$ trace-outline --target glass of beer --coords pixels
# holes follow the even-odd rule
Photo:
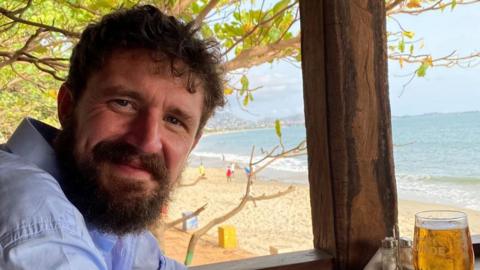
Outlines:
[[[449,270],[474,270],[474,257],[470,234],[468,225],[467,216],[464,212],[443,210],[437,211],[428,211],[420,212],[415,215],[415,225],[413,251],[413,262],[416,270],[432,270],[436,269]]]

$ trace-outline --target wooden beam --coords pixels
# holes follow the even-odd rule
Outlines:
[[[390,111],[388,95],[385,14],[384,1],[372,0],[350,0],[320,1],[300,0],[302,43],[302,61],[309,167],[309,175],[315,248],[324,249],[334,255],[337,269],[362,269],[378,248],[381,240],[386,236],[392,234],[392,229],[397,221],[397,201],[393,162]]]
[[[189,267],[190,270],[251,270],[255,269],[262,270],[309,270],[313,269],[324,270],[333,270],[333,257],[327,253],[319,250],[309,250],[307,251],[302,251],[280,254],[276,255],[256,257],[249,259],[245,259],[220,263]]]
[[[472,238],[472,242],[474,254],[477,254],[477,256],[476,256],[477,258],[479,253],[480,255],[480,235],[472,235],[471,238]]]
[[[328,131],[327,115],[325,53],[323,1],[306,1],[300,1],[302,37],[302,65],[306,127],[307,134],[309,174],[313,232],[316,246],[321,247],[335,256],[336,252],[335,238],[333,189],[330,171],[330,162],[327,129]]]

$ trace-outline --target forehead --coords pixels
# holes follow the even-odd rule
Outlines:
[[[176,59],[172,59],[163,53],[145,49],[114,49],[106,59],[100,71],[109,72],[119,72],[122,68],[128,70],[127,72],[131,72],[133,70],[141,69],[142,72],[148,75],[154,75],[166,79],[174,81],[176,84],[183,85],[188,90],[194,92],[198,88],[202,88],[202,83],[198,76],[191,71],[188,66],[183,61]]]
[[[194,75],[187,72],[188,68],[182,62],[178,61],[172,63],[168,58],[160,55],[156,55],[149,50],[141,49],[131,49],[129,50],[114,50],[108,57],[101,68],[91,76],[87,82],[87,87],[94,96],[101,94],[103,88],[121,88],[134,90],[149,96],[157,94],[161,92],[176,93],[175,96],[181,95],[189,100],[188,96],[195,96],[204,97],[204,93],[202,85]],[[193,92],[188,88],[193,84]]]

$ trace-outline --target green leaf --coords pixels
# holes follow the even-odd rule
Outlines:
[[[48,50],[46,47],[40,45],[40,46],[37,47],[32,51],[39,54],[46,54]]]
[[[94,1],[94,4],[91,5],[90,8],[94,9],[98,10],[96,9],[108,8],[112,8],[114,3],[110,2],[112,1],[104,0],[97,0],[99,1]]]
[[[446,5],[442,3],[440,3],[440,9],[442,13],[445,9],[447,5]]]
[[[399,51],[403,53],[405,50],[405,42],[403,38],[399,41],[398,47],[399,49]]]
[[[236,46],[234,50],[235,56],[238,56],[243,50],[243,46],[237,45],[239,46]]]
[[[244,75],[242,76],[240,81],[242,86],[242,90],[244,91],[249,89],[249,82],[248,78]]]
[[[452,0],[451,5],[451,10],[452,10],[456,7],[457,3],[457,1],[456,0]]]
[[[234,12],[233,15],[234,18],[239,21],[241,20],[241,17],[240,12]]]
[[[282,32],[277,28],[272,28],[269,32],[269,37],[271,41],[277,41],[280,37]]]
[[[277,4],[276,3],[272,9],[273,13],[275,14],[279,12],[281,10],[288,6],[290,0],[281,0],[283,1],[279,1]]]
[[[224,95],[229,95],[233,94],[233,89],[228,87],[229,88],[225,88],[224,91]]]
[[[414,37],[415,33],[411,31],[404,31],[403,30],[402,35],[410,39],[412,39]]]
[[[247,95],[250,101],[253,101],[254,100],[253,96],[251,92],[248,92],[248,95]]]
[[[224,45],[226,48],[230,48],[234,44],[232,39],[227,39],[224,44]]]
[[[414,49],[414,45],[412,44],[411,43],[409,51],[411,55],[412,53],[413,55]]]
[[[276,119],[275,122],[275,130],[277,137],[281,139],[282,135],[281,126],[281,121],[278,119]]]
[[[292,38],[293,38],[293,34],[290,32],[286,32],[288,33],[285,33],[284,37],[281,39],[285,40],[288,40]]]
[[[246,106],[244,107],[248,106],[249,100],[248,94],[247,96],[246,94],[243,100],[243,106]]]
[[[215,23],[214,26],[214,32],[218,33],[219,32],[221,31],[221,25],[219,23]]]
[[[294,57],[296,61],[301,62],[302,60],[302,56],[300,52],[298,52]]]
[[[213,36],[214,34],[210,28],[211,27],[209,27],[206,25],[204,25],[201,30],[202,30],[202,33],[204,37],[208,38]]]
[[[427,69],[429,68],[429,65],[426,63],[422,63],[420,67],[417,69],[416,73],[418,77],[425,77]]]
[[[192,11],[194,14],[198,14],[200,11],[201,10],[200,7],[196,1],[195,0],[191,6],[192,10]]]

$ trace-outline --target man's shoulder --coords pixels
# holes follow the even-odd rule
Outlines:
[[[48,173],[40,168],[16,155],[0,150],[0,240],[4,246],[13,241],[17,241],[21,238],[27,238],[35,234],[40,234],[48,231],[69,230],[73,233],[77,232],[76,224],[79,219],[79,214],[75,207],[68,201],[56,179]]]
[[[46,195],[51,195],[55,197],[61,197],[66,199],[64,194],[57,180],[49,173],[19,156],[0,150],[0,200],[9,199],[17,200],[24,197],[26,195],[36,197],[42,197]]]

